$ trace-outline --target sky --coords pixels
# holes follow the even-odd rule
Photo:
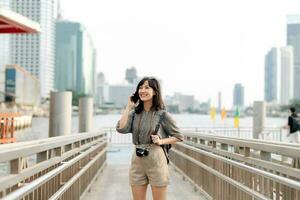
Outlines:
[[[92,36],[97,53],[97,71],[104,73],[107,81],[111,84],[121,83],[125,78],[126,68],[135,67],[139,77],[148,76],[154,76],[162,80],[163,95],[170,95],[177,92],[193,96],[200,101],[205,101],[210,98],[213,104],[217,105],[218,91],[222,92],[222,104],[230,108],[232,104],[234,83],[242,83],[245,88],[245,104],[250,104],[256,100],[263,100],[264,94],[264,57],[271,47],[281,47],[286,45],[286,21],[287,15],[300,14],[300,0],[211,0],[207,1],[193,0],[90,0],[79,1],[69,0],[60,0],[60,5],[62,12],[63,18],[67,20],[81,22]]]

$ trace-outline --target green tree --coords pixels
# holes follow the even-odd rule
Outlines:
[[[289,109],[291,107],[295,107],[298,113],[300,112],[300,100],[294,99],[292,100],[291,100],[289,105],[285,105],[281,106],[281,111],[285,111]]]
[[[87,94],[81,93],[77,93],[77,92],[70,89],[68,90],[66,90],[72,92],[72,105],[75,106],[79,106],[79,99],[82,97],[88,97],[92,96]]]

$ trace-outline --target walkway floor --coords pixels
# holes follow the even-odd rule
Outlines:
[[[132,151],[132,147],[124,146],[122,147],[109,147],[107,155],[107,165],[96,181],[92,186],[90,192],[87,193],[83,199],[84,200],[132,200],[131,190],[129,184],[128,175],[130,164],[130,159]],[[183,180],[181,175],[177,171],[176,173],[172,167],[170,167],[171,179],[170,184],[168,188],[168,199],[173,200],[199,200],[206,199],[199,192],[195,192],[192,185],[188,182]],[[149,185],[147,192],[147,200],[152,199],[152,196],[150,187]]]

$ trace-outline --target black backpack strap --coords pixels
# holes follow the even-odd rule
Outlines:
[[[133,130],[133,125],[136,113],[134,112],[132,117],[131,126],[131,133]]]
[[[166,113],[164,110],[163,112],[160,116],[159,120],[156,126],[153,134],[157,135],[157,134],[162,122],[164,119]],[[167,144],[165,145],[160,145],[162,148],[164,153],[167,160],[167,164],[169,164],[169,159],[168,152],[171,147],[171,144]]]
[[[155,135],[157,135],[159,129],[164,118],[165,114],[165,112],[163,112],[160,116],[159,120],[157,124],[153,133]]]

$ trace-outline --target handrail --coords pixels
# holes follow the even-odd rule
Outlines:
[[[71,160],[64,163],[60,166],[46,174],[47,175],[42,176],[29,184],[16,191],[11,193],[4,198],[2,199],[5,200],[13,200],[21,198],[25,196],[31,192],[36,189],[40,186],[48,181],[55,176],[62,172],[69,167],[70,167],[78,161],[83,158],[88,154],[90,153],[98,147],[100,147],[102,144],[92,147],[92,148],[78,156]],[[106,149],[102,150],[100,154],[97,155],[97,157],[95,157],[93,162],[90,162],[93,164],[97,158],[98,159],[101,155],[102,156],[105,151],[105,150]],[[88,168],[83,169],[86,171]]]
[[[66,152],[59,157],[58,156],[54,157],[42,162],[35,165],[22,170],[17,174],[12,174],[2,177],[0,177],[0,191],[5,189],[5,187],[8,187],[13,186],[16,182],[20,182],[28,177],[33,176],[38,170],[38,172],[43,171],[49,168],[50,167],[60,163],[67,159],[71,158],[72,156],[77,154],[83,151],[85,151],[94,145],[100,142],[102,142],[103,144],[105,138],[102,138],[86,144],[78,148],[76,148],[67,152]]]
[[[236,181],[220,173],[216,170],[215,170],[204,164],[182,153],[178,151],[173,149],[172,151],[176,153],[176,154],[181,156],[187,159],[200,167],[201,167],[213,174],[221,178],[225,181],[242,190],[252,196],[256,198],[257,199],[266,200],[270,199],[250,189]]]
[[[79,133],[81,134],[76,134],[68,136],[60,136],[47,139],[42,139],[40,142],[39,140],[33,143],[29,142],[23,142],[16,146],[13,146],[13,144],[7,144],[1,149],[0,154],[0,162],[3,162],[11,160],[19,157],[23,157],[31,155],[35,153],[41,152],[44,151],[58,147],[64,146],[72,143],[81,141],[90,138],[94,137],[99,136],[99,133]]]
[[[214,154],[210,152],[204,151],[195,147],[185,144],[179,143],[178,145],[202,154],[218,160],[220,160],[224,162],[245,170],[249,172],[257,174],[275,181],[278,182],[282,183],[293,188],[297,190],[300,190],[300,182],[287,178],[259,169],[244,164],[233,160],[228,159],[218,155]]]
[[[51,141],[57,141],[58,138],[56,137],[52,137],[48,138],[44,138],[36,140],[30,141],[25,141],[14,143],[0,145],[0,150],[10,148],[8,149],[15,148],[21,146],[33,145],[38,144],[43,144],[47,143]],[[71,139],[78,139],[79,137],[82,138],[87,138],[91,136],[87,135],[88,134],[94,134],[96,135],[100,133],[98,132],[105,133],[105,129],[100,129],[96,132],[92,132],[88,133],[84,132],[80,133],[74,133],[69,135],[59,136],[58,136],[60,140]],[[8,145],[10,146],[7,146]]]
[[[229,152],[226,150],[214,148],[213,146],[208,146],[201,144],[197,144],[193,142],[189,141],[185,141],[185,144],[187,144],[195,147],[201,149],[208,151],[227,158],[236,160],[237,161],[259,168],[263,168],[271,171],[280,173],[281,174],[285,174],[288,176],[298,178],[300,181],[300,169],[292,168],[291,167],[281,163],[264,160],[254,157],[250,157],[251,155],[247,156],[237,153]]]
[[[203,139],[207,141],[212,141],[217,142],[222,144],[226,144],[241,147],[246,147],[257,150],[273,153],[275,154],[287,156],[295,158],[300,158],[300,144],[293,144],[293,145],[280,142],[267,142],[263,140],[255,139],[250,139],[248,140],[230,137],[220,136],[214,136],[206,134],[187,133],[186,132],[185,137],[191,137],[199,139]]]
[[[73,199],[79,199],[81,194],[84,193],[87,188],[93,180],[98,171],[104,167],[106,163],[106,152],[107,140],[105,132],[101,131],[100,132],[75,134],[66,136],[61,136],[34,141],[26,142],[21,142],[18,144],[8,144],[0,147],[0,162],[8,162],[10,169],[8,173],[0,177],[0,198],[9,199],[18,199],[23,198],[28,199],[48,199],[55,194],[60,194],[65,200],[65,196],[74,195],[74,191],[77,191]],[[25,159],[32,156],[36,157],[31,166],[22,164]]]
[[[85,166],[74,176],[63,186],[53,195],[51,197],[49,200],[55,200],[60,198],[68,188],[70,188],[75,181],[77,181],[88,169],[105,153],[106,149],[104,149],[90,162]]]
[[[300,156],[300,145],[281,142],[269,141],[258,139],[246,139],[224,136],[218,136],[211,134],[204,134],[199,132],[187,131],[184,134],[184,142],[175,144],[170,153],[170,159],[175,168],[179,171],[198,188],[214,199],[273,199],[298,199],[300,196],[300,170],[298,164]]]

